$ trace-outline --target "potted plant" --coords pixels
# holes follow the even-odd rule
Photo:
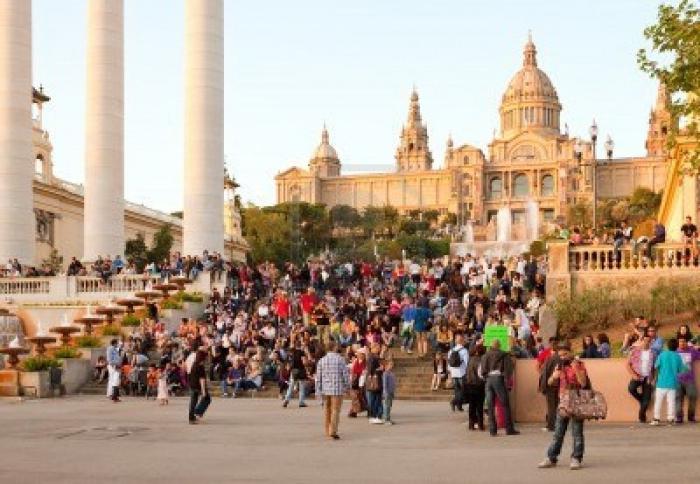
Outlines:
[[[120,324],[126,335],[132,335],[140,327],[141,323],[141,319],[134,314],[126,314],[121,320]]]
[[[75,338],[75,346],[81,350],[81,356],[82,358],[90,361],[93,366],[97,361],[98,356],[106,356],[106,351],[103,345],[101,338],[94,336],[83,335]]]
[[[22,370],[19,374],[20,386],[23,395],[33,395],[39,398],[45,398],[49,396],[51,391],[50,378],[49,371],[53,368],[58,368],[62,365],[60,361],[52,357],[42,356],[38,355],[24,359],[21,365]]]
[[[73,393],[78,390],[90,380],[92,373],[92,366],[90,360],[82,358],[83,352],[73,347],[67,346],[63,346],[54,350],[53,356],[61,361],[63,370],[62,381],[62,385],[66,393]]]
[[[110,324],[105,326],[101,330],[101,339],[103,346],[107,347],[110,343],[113,338],[117,337],[117,338],[121,336],[121,331],[119,327],[115,324]]]

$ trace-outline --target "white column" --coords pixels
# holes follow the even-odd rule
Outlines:
[[[87,67],[85,135],[84,251],[83,258],[92,262],[99,256],[123,254],[124,248],[124,19],[123,0],[88,0],[87,41]]]
[[[34,264],[35,234],[36,225],[33,210],[33,185],[34,161],[32,141],[32,29],[31,0],[3,0],[0,4],[0,263],[5,264],[11,258],[17,258],[22,264]]]
[[[223,143],[224,139],[224,13],[223,0],[185,0],[185,104],[184,199],[184,230],[183,253],[190,255],[200,255],[204,250],[223,253],[224,243],[223,199],[224,155]]]

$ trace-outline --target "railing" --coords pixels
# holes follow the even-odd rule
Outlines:
[[[0,279],[0,295],[14,295],[37,294],[48,294],[50,291],[50,279],[30,278],[12,278],[8,279]]]
[[[98,277],[76,277],[76,293],[87,293],[134,292],[143,290],[149,282],[154,285],[160,282],[160,277],[151,275],[117,275],[105,280]]]
[[[683,270],[692,270],[700,268],[698,261],[683,244],[673,243],[655,244],[650,248],[648,243],[625,244],[618,249],[611,245],[587,245],[573,246],[569,248],[569,271],[574,272],[597,272],[638,271]]]

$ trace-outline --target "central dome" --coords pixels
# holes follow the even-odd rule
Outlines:
[[[319,159],[317,160],[325,159],[338,160],[338,156],[336,151],[333,147],[329,142],[329,136],[325,124],[322,133],[322,138],[321,142],[316,149],[311,159]]]
[[[501,134],[505,137],[510,137],[516,135],[526,129],[537,129],[559,133],[559,115],[561,108],[556,90],[547,74],[537,67],[537,50],[530,36],[523,50],[523,66],[511,79],[503,95],[500,109],[501,119]]]

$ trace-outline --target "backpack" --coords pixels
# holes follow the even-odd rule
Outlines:
[[[462,358],[459,351],[454,349],[449,353],[448,360],[448,364],[450,367],[457,368],[461,367],[462,363]]]

